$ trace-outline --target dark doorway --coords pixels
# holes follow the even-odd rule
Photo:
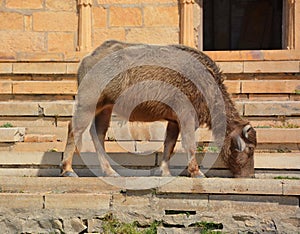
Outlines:
[[[204,31],[203,46],[204,50],[245,50],[268,49],[282,49],[282,22],[283,0],[203,0],[204,22],[203,33]]]

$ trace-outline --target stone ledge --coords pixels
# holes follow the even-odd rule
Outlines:
[[[249,51],[245,50],[246,51],[204,51],[204,53],[211,57],[213,60],[220,61],[266,61],[273,60],[277,61],[288,60],[299,60],[300,54],[299,50],[253,50]]]
[[[219,65],[221,69],[225,73],[296,73],[300,72],[299,63],[299,58],[295,61],[284,60],[282,61],[217,61],[217,65]],[[58,61],[56,62],[0,62],[0,74],[76,74],[79,63],[77,62]]]
[[[0,151],[0,163],[3,167],[0,175],[11,175],[14,169],[24,173],[27,169],[46,170],[52,170],[50,169],[60,170],[59,164],[60,165],[63,152],[28,152],[24,151],[20,152],[14,151]],[[123,153],[108,153],[110,159],[113,160],[112,165],[122,175],[134,176],[137,175],[141,176],[146,175],[160,175],[158,168],[162,159],[162,152],[143,156],[134,154],[130,154],[124,151]],[[254,167],[256,171],[256,175],[259,176],[261,172],[266,173],[266,171],[273,172],[273,174],[276,169],[278,174],[281,174],[277,171],[287,170],[286,173],[292,170],[299,173],[300,167],[300,153],[255,153]],[[95,153],[83,153],[80,158],[76,153],[73,160],[73,166],[76,171],[78,171],[79,175],[84,175],[81,170],[95,170],[101,174],[100,164],[98,158]],[[204,170],[209,170],[228,170],[228,168],[220,157],[211,162],[208,159],[213,155],[207,154],[205,156],[205,160],[203,160],[204,154],[197,154],[197,160]],[[170,168],[173,173],[177,173],[177,170],[184,171],[188,163],[186,157],[186,153],[176,153],[172,158],[170,164]],[[59,171],[58,173],[53,176],[59,175]],[[17,177],[19,174],[15,174]]]
[[[76,95],[77,91],[77,83],[76,79],[71,81],[16,81],[12,82],[12,94],[65,94]]]
[[[47,81],[49,80],[40,81],[38,80],[34,81],[30,80],[22,81],[14,81],[6,80],[0,81],[0,94],[25,94],[29,95],[42,94],[62,94],[77,95],[77,79],[71,80],[55,80]],[[294,94],[296,95],[297,91],[300,90],[300,80],[289,80],[285,79],[283,80],[225,80],[224,83],[227,89],[230,94],[261,94],[269,95],[274,98],[275,95]],[[77,68],[73,68],[73,73],[76,73]]]
[[[0,187],[2,192],[7,193],[18,191],[29,193],[33,193],[37,192],[41,193],[46,192],[49,194],[54,193],[86,193],[90,194],[103,193],[110,193],[112,192],[119,193],[121,189],[129,190],[154,189],[160,194],[168,193],[197,194],[237,194],[260,195],[274,195],[278,196],[287,195],[300,195],[300,185],[299,180],[271,179],[244,179],[222,178],[206,178],[202,179],[183,177],[109,177],[87,178],[47,178],[33,177],[29,178],[23,177],[9,177],[2,176],[0,179]]]
[[[204,53],[211,57],[214,61],[227,61],[231,62],[236,61],[279,61],[286,60],[288,61],[299,60],[300,54],[299,50],[245,50],[241,51],[204,51]],[[40,52],[20,52],[15,54],[3,53],[1,55],[2,59],[0,59],[0,62],[17,62],[21,61],[32,62],[59,62],[66,61],[77,62],[85,56],[88,52],[77,51],[79,52],[67,52],[63,53],[55,52],[50,53]]]
[[[73,112],[74,101],[20,101],[16,101],[10,102],[0,101],[0,115],[3,116],[72,116]]]
[[[25,130],[25,128],[21,127],[16,127],[4,128],[0,127],[0,142],[20,142],[24,140]]]
[[[50,116],[72,116],[73,112],[74,105],[75,101],[68,101],[59,100],[57,101],[20,101],[6,102],[0,101],[0,115],[5,116],[37,116],[41,115]],[[300,101],[236,101],[235,103],[240,114],[246,116],[300,116]]]
[[[79,63],[77,62],[63,62],[60,61],[56,62],[14,62],[6,63],[8,62],[0,63],[0,74],[54,74],[76,74]]]
[[[111,198],[111,194],[99,194],[93,193],[91,190],[91,193],[81,193],[83,194],[78,193],[56,194],[46,194],[45,197],[45,208],[48,209],[57,209],[61,208],[70,209],[74,209],[78,208],[79,205],[81,210],[82,209],[98,209],[96,210],[104,209],[108,210],[110,205]]]
[[[241,104],[245,107],[244,108],[243,112],[244,116],[299,116],[300,114],[300,101],[248,101],[244,101],[246,102],[240,101],[242,102],[235,102]]]

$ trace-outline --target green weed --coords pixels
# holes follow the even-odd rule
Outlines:
[[[156,234],[157,232],[157,227],[162,223],[160,222],[155,221],[149,226],[151,227],[146,228],[143,230],[140,229],[138,222],[126,223],[124,223],[113,217],[113,214],[109,214],[104,217],[103,222],[103,226],[102,226],[104,234],[121,234],[119,233],[126,234]]]
[[[222,232],[218,230],[223,229],[223,224],[221,223],[208,222],[202,221],[200,222],[195,223],[191,226],[199,227],[201,229],[200,233],[203,234],[221,234]]]
[[[198,146],[197,148],[197,152],[200,153],[207,153],[205,152],[212,153],[216,153],[220,152],[220,151],[219,147],[215,146],[207,146],[209,147],[202,146]]]
[[[10,123],[6,123],[0,126],[0,127],[5,128],[11,128],[14,126]]]
[[[276,179],[282,179],[295,180],[300,180],[300,177],[296,177],[282,176],[277,176],[273,178]]]

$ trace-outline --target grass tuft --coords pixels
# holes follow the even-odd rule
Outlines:
[[[300,180],[300,177],[296,177],[284,176],[277,176],[273,178],[276,179],[282,179],[295,180]]]
[[[6,123],[0,126],[2,128],[11,128],[14,126],[10,123]]]
[[[103,219],[103,226],[102,226],[104,234],[121,234],[119,233],[126,234],[156,234],[157,232],[157,228],[161,223],[162,222],[155,221],[147,228],[143,229],[143,230],[139,227],[139,223],[138,222],[126,223],[120,221],[113,216],[113,214],[107,214]]]

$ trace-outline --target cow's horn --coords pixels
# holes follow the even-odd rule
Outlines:
[[[246,148],[246,144],[244,140],[238,135],[236,138],[238,147],[238,151],[242,152]]]
[[[248,132],[250,128],[251,130],[252,126],[250,124],[246,125],[243,129],[243,134],[248,140]]]

